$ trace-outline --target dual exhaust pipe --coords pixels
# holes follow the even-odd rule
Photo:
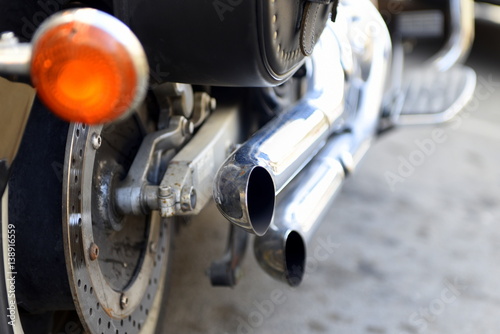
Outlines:
[[[292,286],[299,285],[305,273],[306,264],[307,244],[348,173],[352,170],[366,150],[376,133],[390,58],[391,44],[387,29],[377,10],[367,1],[349,1],[349,5],[358,9],[346,13],[364,13],[366,17],[355,20],[342,14],[341,5],[336,23],[327,26],[316,46],[312,58],[306,61],[308,90],[303,99],[271,121],[234,152],[219,169],[214,183],[214,199],[220,211],[229,221],[250,233],[256,234],[254,252],[261,267],[271,276]],[[375,35],[366,37],[364,48],[358,55],[348,42],[347,31],[368,33],[375,22],[380,29]],[[357,96],[347,101],[344,97]],[[345,132],[337,133],[341,128]]]

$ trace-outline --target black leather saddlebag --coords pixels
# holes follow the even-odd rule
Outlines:
[[[270,86],[280,84],[294,73],[301,64],[305,56],[310,54],[331,13],[335,12],[338,1],[332,0],[114,0],[114,14],[129,25],[138,36],[146,49],[151,69],[151,78],[154,83],[169,81],[222,86]]]

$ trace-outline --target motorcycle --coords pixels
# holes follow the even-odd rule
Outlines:
[[[212,285],[230,287],[237,284],[250,235],[254,235],[254,254],[260,266],[272,277],[296,288],[305,274],[307,245],[346,178],[352,174],[377,136],[399,126],[447,122],[460,112],[473,95],[476,79],[474,71],[462,64],[472,42],[474,19],[471,0],[442,1],[433,11],[402,12],[400,1],[380,1],[378,7],[368,0],[304,0],[295,2],[226,0],[204,1],[82,1],[51,0],[21,7],[8,3],[0,41],[0,73],[10,80],[0,78],[0,191],[4,192],[1,209],[3,274],[0,278],[0,308],[7,313],[0,321],[1,333],[162,333],[168,330],[160,319],[165,312],[170,264],[175,233],[189,217],[198,215],[213,200],[230,225],[225,253],[211,263],[208,272]],[[406,73],[404,39],[433,36],[446,23],[449,36],[442,50],[412,73]]]

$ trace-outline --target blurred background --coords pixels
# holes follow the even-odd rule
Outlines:
[[[476,70],[479,78],[475,98],[459,118],[445,126],[405,128],[385,134],[369,153],[354,177],[350,178],[313,240],[308,257],[309,264],[304,282],[299,288],[292,289],[268,277],[258,266],[249,247],[241,281],[234,289],[211,287],[207,276],[203,274],[213,260],[221,256],[227,235],[227,223],[212,205],[184,227],[176,241],[169,305],[165,320],[171,333],[241,334],[264,333],[356,333],[393,334],[413,333],[496,334],[500,331],[500,145],[500,47],[500,26],[484,22],[477,22],[476,39],[468,64]]]

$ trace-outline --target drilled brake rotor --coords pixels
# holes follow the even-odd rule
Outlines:
[[[122,216],[114,210],[112,203],[113,187],[126,173],[138,149],[143,136],[141,124],[137,117],[133,117],[118,124],[107,127],[76,124],[70,126],[66,150],[63,191],[63,224],[65,253],[70,285],[77,312],[85,330],[90,333],[152,333],[157,320],[168,259],[170,226],[157,215],[139,217],[135,216]]]

